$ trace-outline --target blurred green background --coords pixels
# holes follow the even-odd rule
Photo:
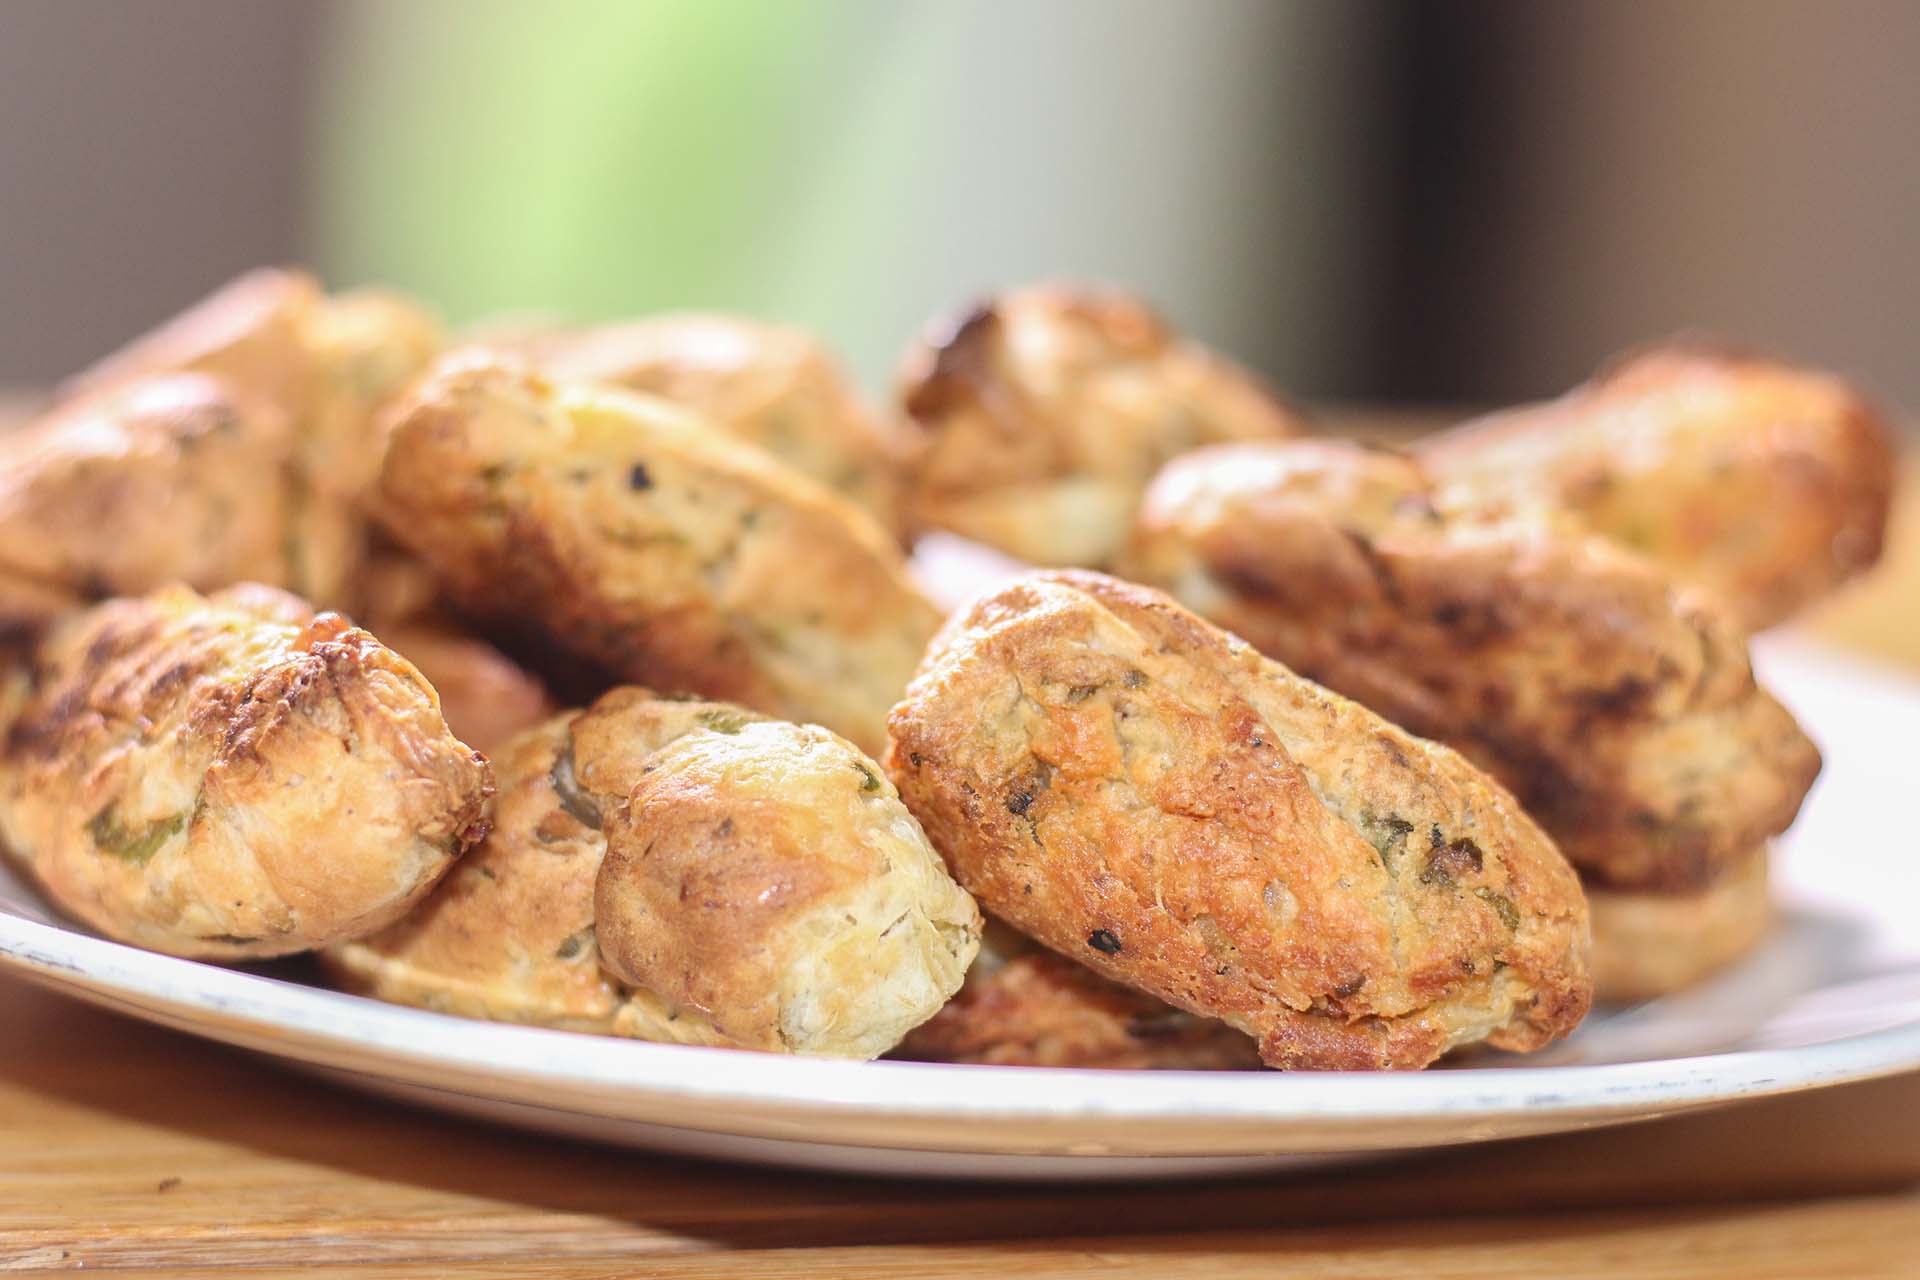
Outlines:
[[[1700,0],[1683,6],[1486,0],[1411,5],[1250,0],[548,0],[308,0],[304,2],[8,0],[0,10],[0,384],[43,385],[255,262],[310,260],[338,285],[381,280],[422,293],[459,323],[506,311],[598,319],[670,308],[729,309],[797,323],[828,337],[875,388],[925,317],[995,285],[1049,276],[1103,279],[1145,292],[1185,325],[1311,399],[1496,402],[1557,391],[1619,346],[1687,326],[1707,327],[1850,371],[1898,402],[1920,403],[1911,336],[1920,325],[1919,6],[1894,0]]]

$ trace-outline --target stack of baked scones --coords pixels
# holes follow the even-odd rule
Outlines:
[[[69,383],[33,421],[0,437],[1,842],[55,906],[109,937],[173,955],[226,962],[312,952],[345,989],[451,1014],[658,1041],[844,1057],[1116,1068],[1418,1069],[1468,1045],[1527,1052],[1568,1034],[1598,999],[1644,999],[1692,984],[1755,948],[1771,922],[1765,861],[1820,770],[1818,750],[1751,672],[1748,634],[1791,617],[1877,559],[1893,475],[1886,427],[1840,380],[1725,349],[1671,343],[1627,358],[1571,393],[1390,450],[1310,436],[1304,415],[1125,296],[1052,287],[1012,291],[934,325],[906,357],[897,413],[870,410],[830,355],[801,333],[722,316],[670,315],[618,326],[446,335],[416,303],[382,292],[331,295],[298,271],[248,275]],[[985,543],[1027,565],[943,618],[906,557],[932,531]]]

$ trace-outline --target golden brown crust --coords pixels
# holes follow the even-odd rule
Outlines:
[[[1013,941],[997,939],[990,923],[987,941],[959,993],[933,1018],[910,1032],[893,1056],[912,1060],[996,1065],[1104,1069],[1237,1070],[1258,1068],[1261,1063],[1253,1040],[1216,1020],[1194,1015],[1103,977],[1059,954],[1039,948],[1003,928]],[[989,957],[988,947],[997,941],[1004,953]]]
[[[1234,447],[1198,452],[1167,467],[1148,495],[1127,563],[1135,577],[1170,588],[1182,600],[1267,653],[1419,734],[1449,742],[1509,786],[1592,884],[1680,892],[1702,887],[1792,821],[1819,768],[1819,754],[1791,717],[1752,677],[1744,634],[1716,600],[1673,584],[1657,567],[1598,539],[1520,519],[1497,521],[1451,510],[1414,461],[1391,454],[1328,442]]]
[[[407,910],[483,832],[492,779],[484,759],[447,732],[433,691],[412,667],[365,632],[271,588],[248,585],[202,597],[182,586],[103,605],[59,627],[42,645],[34,670],[13,690],[0,773],[0,835],[62,908],[113,937],[176,955],[227,959],[287,954],[378,929]]]
[[[458,1014],[656,1040],[843,1056],[874,1056],[938,1008],[957,986],[979,940],[978,912],[945,872],[890,788],[878,784],[878,767],[820,729],[770,722],[729,704],[667,699],[622,687],[581,713],[566,713],[508,743],[498,758],[503,788],[494,832],[416,913],[374,938],[333,948],[325,960],[345,986],[382,998]]]
[[[1303,420],[1244,370],[1176,335],[1141,304],[1118,294],[1040,287],[1009,292],[936,324],[906,358],[901,379],[903,407],[925,436],[909,485],[909,517],[919,529],[944,529],[988,543],[1028,562],[1102,567],[1123,544],[1134,507],[1155,469],[1180,452],[1209,443],[1290,436],[1299,432]]]
[[[541,335],[519,346],[541,371],[559,381],[604,382],[671,401],[740,440],[758,447],[869,512],[885,529],[897,535],[901,528],[901,475],[911,450],[905,428],[870,411],[833,355],[800,331],[722,315],[686,313],[572,333]]]
[[[1484,1039],[1502,1048],[1533,1049],[1572,1028],[1588,1006],[1585,906],[1571,869],[1508,794],[1448,749],[1410,736],[1359,706],[1306,682],[1153,591],[1089,573],[1035,573],[979,600],[948,624],[891,720],[888,763],[910,807],[962,882],[985,906],[1030,936],[1109,977],[1257,1036],[1264,1062],[1279,1067],[1365,1069],[1424,1066],[1454,1046]]]
[[[1484,500],[1517,508],[1550,507],[1722,596],[1750,630],[1778,624],[1877,561],[1882,544],[1895,480],[1891,434],[1882,416],[1854,389],[1835,377],[1696,342],[1671,342],[1633,353],[1559,399],[1499,413],[1424,441],[1419,454],[1437,475]]]
[[[422,309],[397,296],[372,290],[328,298],[309,274],[294,270],[259,270],[247,273],[68,382],[66,396],[89,395],[158,373],[191,372],[218,378],[245,399],[282,416],[291,441],[284,482],[290,532],[284,541],[289,570],[279,581],[325,607],[353,607],[356,575],[364,550],[361,504],[377,468],[383,443],[377,410],[424,365],[440,344],[436,325]]]
[[[390,534],[424,558],[463,613],[562,657],[545,665],[549,676],[590,663],[619,678],[736,701],[790,719],[819,722],[872,750],[883,741],[885,712],[904,687],[939,615],[908,581],[898,549],[865,515],[756,451],[719,436],[661,401],[600,387],[564,387],[484,352],[452,359],[404,400],[381,479],[382,512]]]
[[[1721,970],[1753,951],[1768,935],[1777,919],[1768,886],[1766,849],[1755,850],[1711,886],[1689,895],[1628,893],[1598,888],[1588,894],[1593,924],[1595,999],[1616,1002],[1650,999],[1687,988]]]
[[[177,580],[205,590],[244,580],[287,586],[292,581],[291,543],[295,536],[290,429],[281,413],[206,375],[176,374],[139,378],[67,403],[25,426],[0,435],[0,630],[32,634],[64,612],[111,596],[142,593]]]

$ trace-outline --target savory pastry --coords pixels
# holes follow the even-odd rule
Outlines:
[[[1761,629],[1784,620],[1878,560],[1895,476],[1889,432],[1883,420],[1855,390],[1836,377],[1699,344],[1672,343],[1635,353],[1557,400],[1510,410],[1433,437],[1419,445],[1419,456],[1437,478],[1485,503],[1556,511],[1722,596],[1748,629]]]
[[[1687,894],[1703,889],[1792,821],[1820,766],[1819,755],[1787,711],[1753,680],[1744,633],[1716,599],[1673,584],[1661,570],[1610,543],[1521,519],[1454,510],[1410,458],[1351,445],[1322,442],[1228,447],[1189,455],[1163,470],[1145,500],[1126,568],[1305,675],[1357,700],[1410,731],[1449,743],[1509,787],[1594,887]]]
[[[876,765],[824,729],[766,720],[728,704],[663,699],[625,687],[518,737],[498,757],[502,788],[494,832],[415,914],[376,937],[334,948],[326,961],[347,986],[378,997],[462,1015],[666,1041],[845,1057],[875,1057],[936,1011],[958,987],[980,940],[979,912],[946,872]]]
[[[328,606],[356,604],[352,592],[364,550],[361,505],[381,457],[377,408],[425,365],[439,345],[437,327],[418,307],[393,295],[371,291],[328,298],[313,278],[299,271],[261,270],[248,273],[70,381],[68,395],[91,393],[156,373],[190,371],[219,378],[251,402],[278,411],[286,421],[292,447],[286,472],[292,531],[284,540],[291,567],[283,582],[307,598]]]
[[[1777,915],[1768,891],[1767,850],[1756,848],[1705,889],[1680,894],[1594,889],[1588,895],[1593,931],[1593,965],[1596,999],[1613,1002],[1647,999],[1689,987],[1751,952],[1769,933]]]
[[[872,751],[884,741],[884,721],[938,623],[937,611],[908,583],[899,550],[867,516],[762,453],[716,433],[663,401],[590,384],[568,387],[485,352],[450,359],[402,400],[381,480],[380,510],[390,535],[422,557],[461,612],[507,636],[553,679],[582,683],[583,664],[620,679],[736,701],[784,718],[820,723]]]
[[[981,949],[959,993],[930,1020],[910,1032],[893,1056],[914,1060],[998,1065],[1111,1069],[1229,1070],[1259,1068],[1260,1060],[1253,1040],[1219,1021],[1191,1014],[1108,979],[1057,953],[1040,948],[1006,926],[989,921]]]
[[[888,765],[907,803],[960,881],[998,918],[1108,977],[1255,1036],[1263,1062],[1279,1068],[1368,1069],[1420,1067],[1469,1042],[1531,1050],[1572,1029],[1589,1005],[1586,908],[1572,870],[1509,794],[1449,749],[1409,735],[1369,711],[1300,678],[1156,592],[1088,572],[1034,573],[982,598],[949,621],[891,720]]]
[[[61,908],[115,939],[182,956],[230,960],[286,954],[373,932],[406,912],[484,832],[492,780],[485,760],[447,732],[433,690],[408,663],[344,620],[270,588],[244,584],[206,597],[180,586],[98,606],[50,632],[31,671],[18,674],[9,688],[0,763],[0,837]]]
[[[285,416],[268,404],[243,398],[228,384],[207,376],[178,374],[138,378],[62,405],[25,426],[0,434],[0,632],[27,641],[60,614],[114,595],[138,594],[178,580],[206,590],[246,579],[287,586],[293,579],[290,549],[298,534],[289,469],[293,443]]]
[[[758,447],[869,512],[892,534],[900,532],[900,479],[911,441],[903,425],[872,414],[831,353],[799,331],[722,315],[670,314],[636,322],[576,332],[540,335],[520,347],[530,362],[554,380],[604,382],[669,400],[740,440]]]
[[[1026,562],[1105,567],[1124,542],[1139,495],[1162,462],[1202,444],[1296,435],[1303,421],[1245,371],[1177,335],[1140,304],[1119,294],[1035,287],[1004,294],[937,324],[906,358],[902,381],[903,408],[925,437],[909,481],[909,519],[919,530],[942,529],[993,545]]]

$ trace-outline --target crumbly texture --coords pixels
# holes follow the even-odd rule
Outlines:
[[[1753,680],[1745,634],[1724,606],[1704,592],[1675,585],[1664,571],[1628,551],[1561,525],[1453,509],[1413,459],[1328,441],[1202,450],[1167,467],[1147,497],[1126,567],[1272,656],[1413,731],[1453,745],[1511,789],[1593,886],[1687,894],[1702,889],[1791,822],[1820,767],[1819,753],[1786,710]]]
[[[732,316],[688,313],[576,332],[539,335],[522,345],[538,368],[558,380],[604,382],[672,401],[737,439],[760,448],[865,510],[892,534],[901,532],[901,482],[913,439],[902,423],[872,413],[834,356],[805,333]]]
[[[1884,419],[1857,391],[1836,377],[1700,343],[1675,342],[1631,354],[1557,400],[1498,413],[1422,442],[1419,456],[1443,479],[1485,500],[1524,509],[1548,506],[1721,596],[1750,630],[1784,621],[1878,560],[1887,523],[1895,476],[1891,435]]]
[[[411,665],[345,620],[266,587],[240,586],[205,597],[180,586],[99,606],[56,629],[9,691],[0,778],[0,836],[61,908],[110,936],[148,948],[196,958],[233,959],[282,955],[369,933],[405,913],[485,831],[492,778],[485,760],[447,731],[434,691]]]
[[[1038,947],[1007,928],[990,923],[983,946],[960,992],[935,1016],[909,1034],[893,1056],[912,1060],[996,1065],[1108,1069],[1240,1070],[1261,1066],[1255,1044],[1249,1037],[1214,1019],[1196,1016],[1101,976],[1062,955]]]
[[[578,678],[582,671],[735,701],[783,718],[820,723],[873,752],[884,740],[884,720],[938,623],[937,611],[908,581],[899,549],[866,515],[761,452],[728,439],[663,401],[593,385],[563,386],[491,353],[477,352],[451,359],[403,401],[380,482],[380,509],[389,533],[424,559],[461,612],[488,625],[553,679]]]
[[[1711,886],[1691,894],[1628,893],[1598,888],[1588,894],[1593,926],[1595,995],[1601,1001],[1618,1002],[1650,999],[1688,988],[1751,953],[1770,933],[1777,918],[1768,885],[1766,849],[1755,850]]]
[[[381,998],[458,1014],[654,1040],[834,1056],[874,1057],[935,1011],[957,988],[978,944],[981,923],[973,903],[952,881],[876,765],[821,729],[769,721],[733,704],[662,699],[643,690],[623,687],[582,712],[564,714],[514,739],[497,757],[503,785],[495,831],[416,913],[374,938],[333,948],[326,963],[346,986]]]
[[[271,579],[326,607],[355,608],[357,577],[365,549],[362,505],[383,447],[379,407],[423,368],[441,344],[436,324],[420,307],[396,295],[371,290],[329,298],[311,276],[299,271],[265,269],[248,272],[68,382],[64,395],[87,395],[161,372],[193,372],[217,378],[242,397],[283,417],[291,444],[283,475],[290,530],[284,544],[289,563],[285,576]]]
[[[1139,496],[1158,467],[1181,452],[1210,443],[1290,436],[1302,430],[1302,418],[1243,369],[1178,336],[1138,302],[1117,294],[1044,287],[1009,292],[935,323],[904,360],[901,404],[924,438],[909,484],[909,517],[916,529],[943,529],[995,546],[1029,563],[1105,567],[1122,546]]]
[[[299,534],[290,469],[293,439],[283,414],[261,401],[245,399],[228,384],[204,375],[177,374],[142,377],[66,403],[23,427],[0,434],[0,633],[28,639],[61,614],[115,595],[137,595],[178,580],[206,590],[245,580],[291,586]]]
[[[1422,1067],[1464,1043],[1530,1050],[1573,1028],[1589,1004],[1586,907],[1572,869],[1508,793],[1449,749],[1407,734],[1363,708],[1298,677],[1154,591],[1092,573],[1034,573],[980,599],[949,622],[890,722],[889,768],[912,810],[959,879],[993,913],[1064,956],[1191,1012],[1218,1018],[1256,1038],[1263,1061],[1278,1068],[1369,1069]]]

